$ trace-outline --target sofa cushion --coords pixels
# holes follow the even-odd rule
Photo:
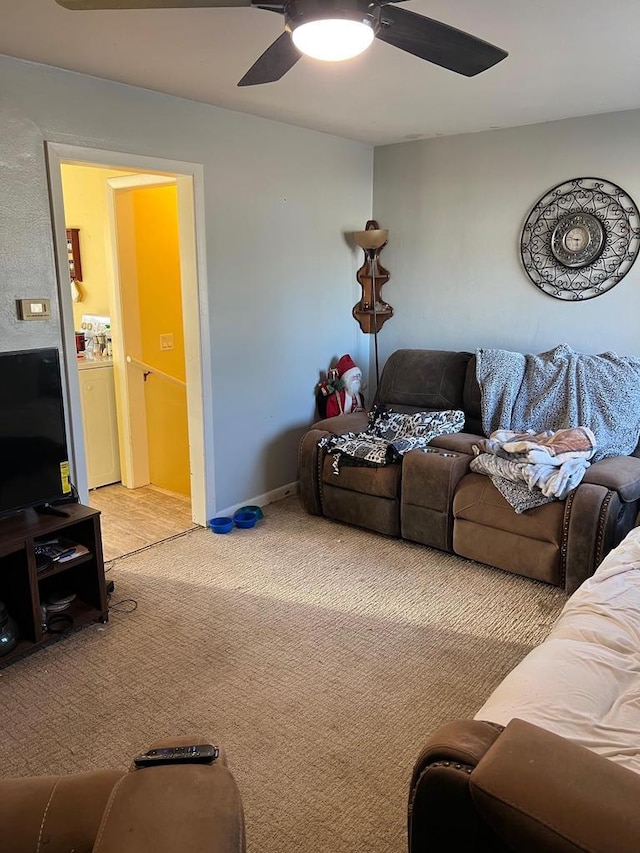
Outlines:
[[[562,538],[565,502],[557,500],[518,515],[495,487],[490,478],[482,474],[470,473],[463,478],[458,485],[453,502],[454,527],[453,532],[453,551],[461,556],[508,571],[555,585],[564,585],[564,566],[562,556]]]
[[[469,521],[487,527],[540,541],[544,541],[559,546],[562,540],[562,525],[565,501],[557,501],[517,514],[506,500],[494,486],[489,477],[483,474],[471,473],[463,478],[458,485],[453,502],[453,510],[454,518]]]
[[[557,586],[564,586],[565,582],[561,548],[551,542],[531,539],[525,536],[489,527],[462,519],[454,519],[452,551],[460,556],[516,574]]]
[[[399,410],[398,406],[404,406],[419,410],[463,409],[463,395],[467,366],[472,353],[432,350],[402,349],[394,352],[386,362],[374,402],[383,403]]]
[[[395,464],[374,468],[340,463],[339,468],[339,475],[334,473],[333,462],[334,456],[326,455],[323,463],[322,482],[330,486],[378,497],[393,499],[400,498],[401,464]]]

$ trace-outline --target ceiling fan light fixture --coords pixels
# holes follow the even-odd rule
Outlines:
[[[300,24],[293,29],[292,39],[296,47],[303,53],[311,57],[325,61],[340,61],[355,57],[366,50],[372,44],[375,34],[374,29],[368,19],[358,20],[341,19],[321,19]]]

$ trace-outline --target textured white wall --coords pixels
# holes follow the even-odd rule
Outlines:
[[[532,206],[550,187],[577,176],[603,177],[621,186],[640,206],[640,111],[599,115],[544,124],[381,147],[375,150],[374,213],[381,226],[390,229],[390,240],[382,258],[392,277],[382,293],[395,309],[395,315],[384,327],[379,337],[382,361],[397,347],[471,350],[482,345],[536,353],[563,342],[583,352],[616,351],[621,354],[640,355],[640,260],[614,288],[599,297],[580,303],[564,303],[545,294],[532,283],[521,265],[519,246],[521,229]]]
[[[1,351],[60,344],[53,248],[43,142],[50,141],[204,164],[209,303],[212,321],[212,354],[216,495],[218,508],[240,503],[297,479],[297,446],[299,437],[314,417],[313,389],[320,372],[335,358],[348,351],[366,370],[370,344],[350,315],[361,293],[355,275],[361,259],[349,246],[342,233],[363,228],[371,213],[373,154],[369,147],[327,135],[94,78],[0,57],[0,334]],[[19,323],[14,312],[16,297],[50,297],[54,304],[51,322]]]

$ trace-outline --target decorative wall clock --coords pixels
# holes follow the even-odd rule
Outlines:
[[[526,219],[521,236],[521,254],[524,268],[535,285],[549,295],[562,300],[585,300],[601,295],[613,287],[628,273],[640,251],[640,213],[632,198],[618,186],[604,179],[586,177],[569,180],[549,190],[535,205]]]

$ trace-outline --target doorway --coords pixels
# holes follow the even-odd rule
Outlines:
[[[149,169],[151,159],[59,145],[47,145],[47,153],[57,254],[62,328],[68,400],[70,455],[81,501],[101,508],[107,550],[119,550],[139,541],[140,524],[135,508],[149,521],[158,513],[146,537],[153,541],[176,532],[175,525],[205,524],[213,501],[212,478],[207,476],[205,448],[213,443],[205,378],[209,371],[208,323],[203,323],[208,300],[198,282],[205,280],[201,212],[194,202],[202,177],[201,167],[153,159],[153,173]],[[81,223],[70,220],[63,173],[80,169],[93,180],[80,181],[86,195],[91,182],[100,184],[106,293],[98,301],[85,264],[82,280],[70,289],[66,256],[58,248],[67,227],[80,227]],[[87,410],[86,393],[80,390],[89,375],[102,381],[90,383],[95,394],[109,373],[111,361],[121,483],[103,466],[102,478],[117,483],[110,486],[96,479],[86,433],[89,428],[101,433],[100,446],[105,447],[102,405]],[[109,352],[95,352],[79,377],[76,333],[82,316],[109,324]],[[109,545],[109,524],[122,544],[127,522],[137,529],[137,537],[128,544]],[[100,237],[95,230],[90,244],[88,233],[84,242],[93,250]],[[182,513],[175,501],[182,497]],[[90,341],[93,329],[84,331]]]

